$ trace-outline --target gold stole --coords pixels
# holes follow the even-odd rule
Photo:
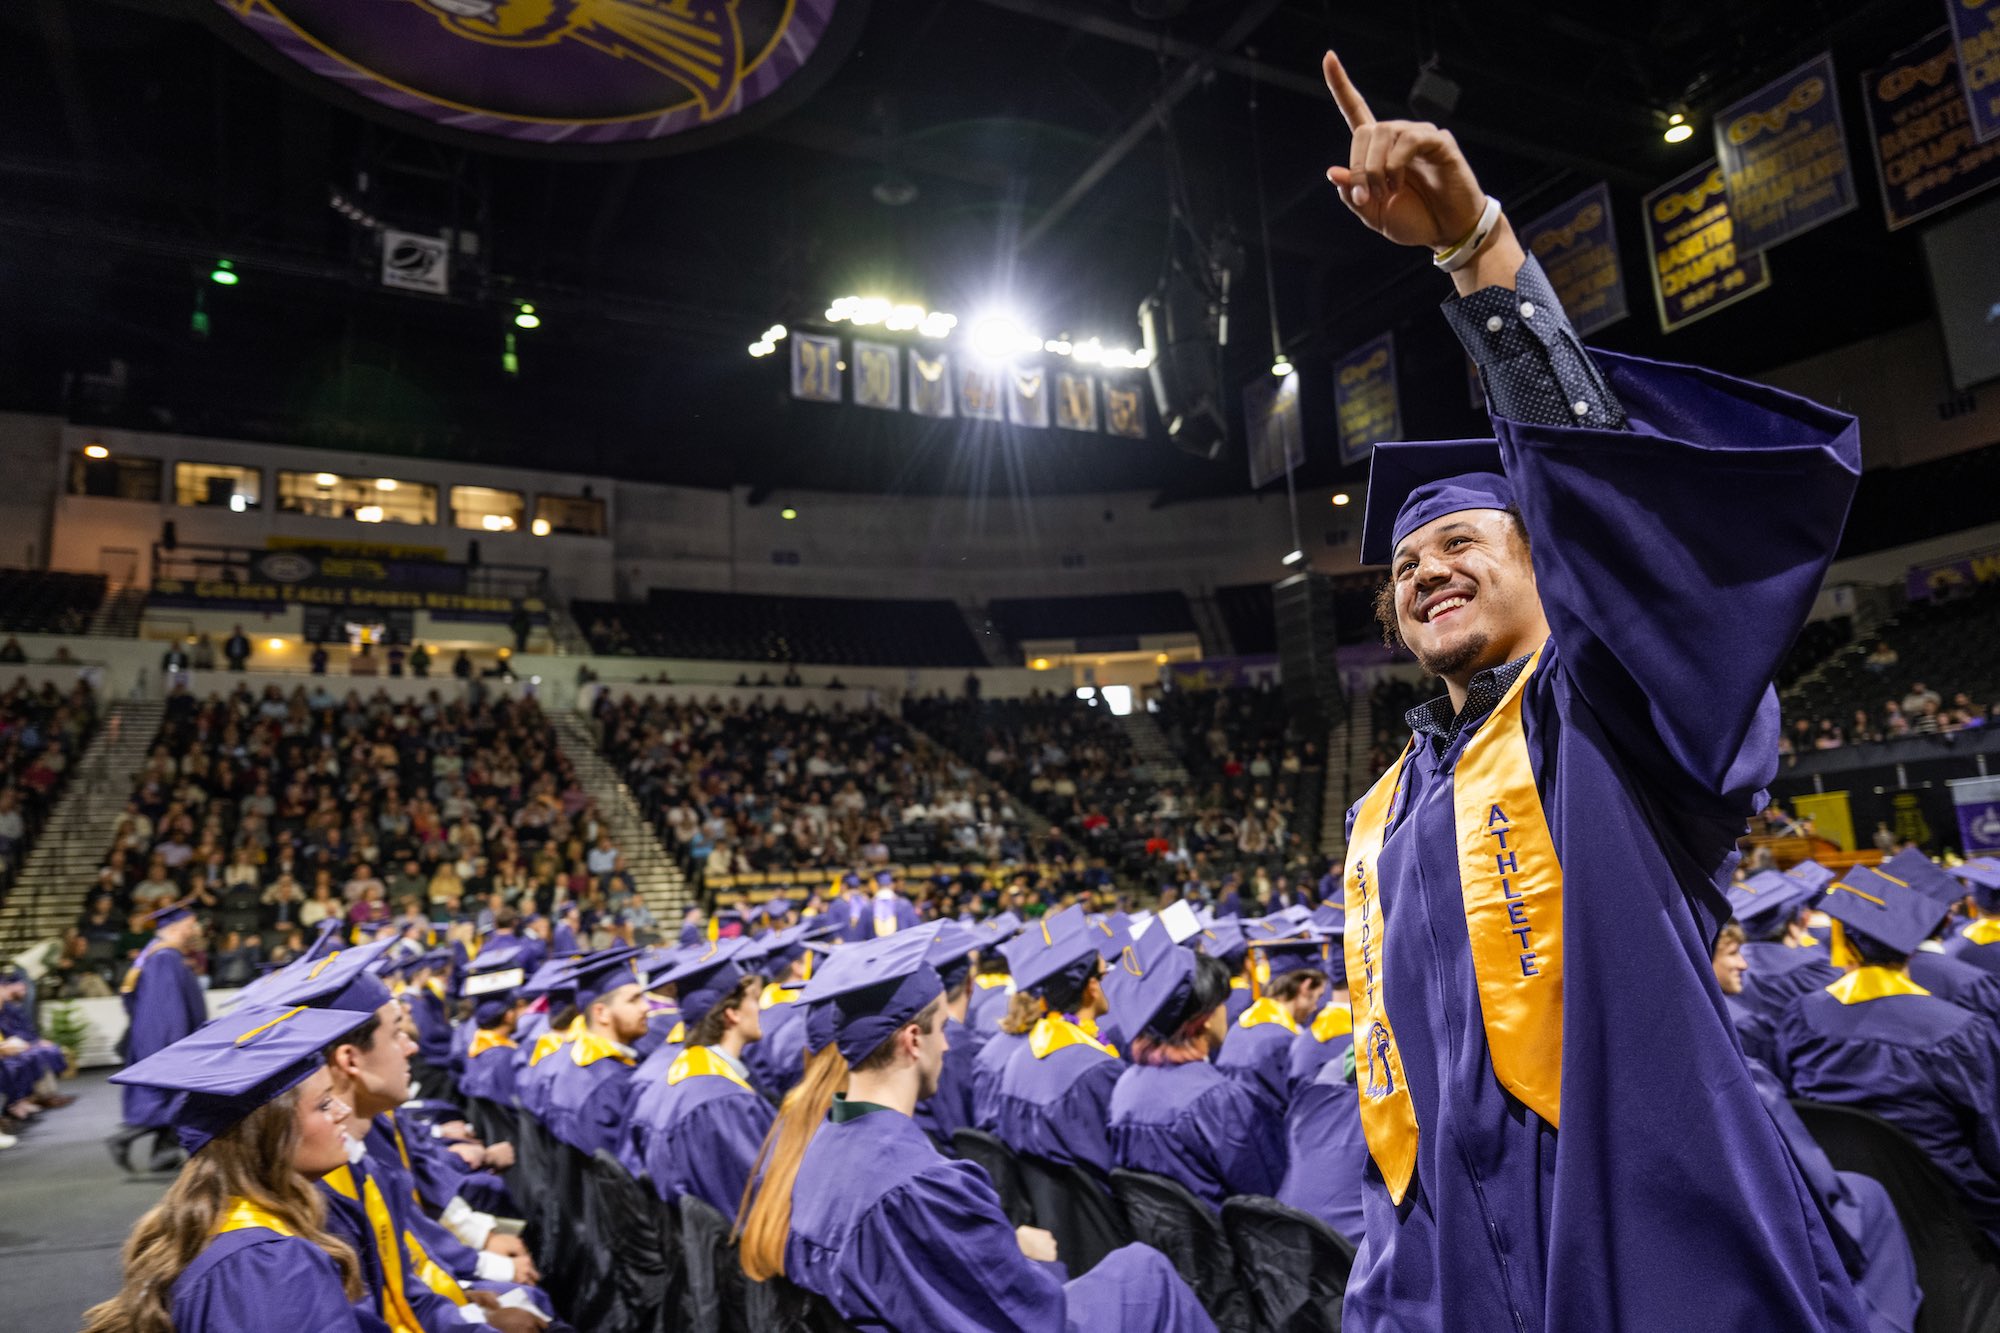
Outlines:
[[[775,981],[766,985],[760,996],[760,1007],[766,1009],[795,1001],[799,993],[799,989],[788,989]]]
[[[348,1200],[361,1202],[368,1220],[383,1282],[380,1313],[394,1333],[425,1333],[422,1323],[410,1305],[403,1286],[404,1253],[398,1243],[390,1213],[372,1176],[363,1176],[363,1188],[357,1191],[352,1166],[344,1165],[324,1178],[329,1188]]]
[[[1010,975],[1002,973],[984,973],[973,976],[973,984],[982,990],[998,988],[1010,985],[1012,980]]]
[[[689,1047],[682,1051],[669,1069],[666,1080],[669,1085],[676,1085],[688,1078],[700,1076],[719,1076],[749,1091],[754,1091],[749,1083],[722,1058],[706,1047]]]
[[[1322,1009],[1309,1027],[1316,1041],[1323,1045],[1338,1036],[1351,1035],[1353,1031],[1352,1012],[1346,1003],[1331,1003]]]
[[[229,1232],[258,1228],[269,1230],[283,1236],[291,1237],[297,1234],[288,1223],[262,1207],[240,1196],[232,1196],[224,1212],[211,1229],[211,1236],[218,1236]]]
[[[1889,996],[1906,995],[1929,996],[1930,992],[1910,978],[1905,970],[1898,968],[1864,964],[1824,988],[1842,1005],[1853,1005]]]
[[[1983,946],[2000,942],[2000,917],[1983,917],[1966,925],[1960,932],[1963,937],[1975,944]]]
[[[578,1017],[566,1028],[560,1031],[545,1031],[537,1039],[529,1058],[530,1067],[536,1066],[546,1057],[573,1039],[584,1030],[584,1018]]]
[[[1401,1204],[1414,1171],[1419,1130],[1385,1003],[1385,986],[1380,964],[1384,917],[1375,881],[1375,867],[1402,792],[1402,773],[1411,751],[1407,750],[1367,793],[1358,806],[1343,872],[1346,924],[1344,949],[1355,1033],[1359,1108],[1369,1149],[1394,1203]]]
[[[1273,1023],[1278,1024],[1295,1035],[1299,1030],[1299,1024],[1282,1005],[1267,996],[1256,1000],[1238,1017],[1237,1026],[1247,1028]]]
[[[1536,651],[1492,714],[1465,747],[1453,773],[1462,895],[1490,1057],[1501,1085],[1552,1127],[1559,1127],[1563,1021],[1562,953],[1563,879],[1529,759],[1522,717],[1523,688],[1538,666],[1542,650]]]
[[[120,994],[130,994],[136,989],[143,967],[156,952],[165,947],[158,939],[149,942],[135,958],[132,965],[121,982]]]
[[[489,1050],[499,1048],[516,1049],[517,1044],[505,1031],[498,1029],[478,1029],[469,1045],[466,1060],[474,1058]]]
[[[1109,1045],[1097,1039],[1093,1033],[1058,1013],[1045,1013],[1036,1023],[1029,1035],[1030,1049],[1035,1059],[1041,1059],[1054,1052],[1075,1045],[1085,1045],[1115,1059],[1118,1053]]]
[[[634,1058],[622,1051],[609,1039],[587,1030],[577,1032],[571,1042],[571,1060],[577,1067],[586,1067],[606,1058],[611,1058],[629,1066],[636,1064]]]

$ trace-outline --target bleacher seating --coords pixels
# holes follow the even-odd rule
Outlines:
[[[956,605],[949,601],[780,596],[654,589],[645,603],[577,602],[572,612],[585,629],[595,652],[611,654],[749,662],[948,667],[985,665],[984,657]]]
[[[22,633],[81,633],[88,625],[91,617],[103,600],[108,580],[103,574],[0,569],[0,631]]]
[[[995,628],[1015,645],[1034,640],[1077,640],[1136,639],[1140,636],[1196,632],[1192,611],[1183,592],[1177,591],[1048,598],[995,599],[988,604],[988,615]]]
[[[66,694],[47,682],[37,689],[20,680],[0,693],[0,899],[12,884],[96,725],[98,705],[88,685],[78,681]]]

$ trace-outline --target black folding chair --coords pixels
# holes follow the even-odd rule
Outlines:
[[[488,1144],[512,1141],[515,1112],[488,1099],[467,1095],[463,1103],[467,1120],[483,1142]]]
[[[1074,1277],[1090,1271],[1107,1255],[1133,1240],[1126,1218],[1101,1181],[1087,1168],[1022,1154],[1017,1161],[1035,1225],[1047,1230],[1056,1238],[1058,1257]]]
[[[1916,1321],[1916,1333],[1983,1333],[2000,1327],[2000,1252],[1970,1216],[1957,1192],[1913,1142],[1890,1122],[1865,1111],[1799,1099],[1791,1105],[1837,1169],[1865,1174],[1884,1185],[1911,1246],[1923,1299]]]
[[[1254,1333],[1255,1327],[1249,1296],[1238,1275],[1236,1259],[1216,1213],[1178,1181],[1148,1173],[1117,1169],[1112,1172],[1112,1190],[1122,1207],[1133,1238],[1165,1253],[1223,1333]]]
[[[1256,1313],[1258,1333],[1339,1333],[1344,1290],[1356,1252],[1353,1245],[1318,1218],[1268,1197],[1244,1195],[1225,1200],[1221,1221],[1238,1261],[1238,1269]]]
[[[694,1326],[687,1322],[688,1274],[681,1238],[681,1225],[678,1201],[661,1200],[648,1180],[642,1176],[638,1182],[653,1216],[652,1234],[658,1253],[657,1262],[668,1275],[667,1287],[650,1327],[656,1333],[678,1333]]]
[[[653,1333],[661,1310],[668,1306],[683,1272],[677,1255],[670,1266],[662,1250],[655,1199],[610,1152],[599,1149],[586,1164],[587,1226],[593,1246],[606,1253],[600,1279],[569,1315],[575,1326],[610,1333]]]
[[[520,1179],[509,1181],[510,1189],[525,1214],[528,1227],[524,1238],[535,1258],[537,1266],[545,1275],[553,1271],[558,1258],[559,1232],[550,1224],[550,1216],[556,1204],[552,1137],[534,1116],[525,1110],[518,1110],[515,1117],[513,1141],[517,1160],[510,1174]]]
[[[692,1195],[683,1195],[678,1201],[681,1240],[686,1276],[686,1319],[683,1326],[689,1333],[752,1333],[749,1315],[748,1279],[743,1274],[728,1219],[714,1207]]]
[[[1010,1223],[1017,1227],[1032,1223],[1034,1219],[1016,1155],[1003,1141],[991,1133],[973,1128],[961,1128],[953,1132],[952,1147],[956,1156],[981,1166],[991,1179]]]

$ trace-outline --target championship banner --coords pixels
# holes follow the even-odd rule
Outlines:
[[[1738,251],[1757,254],[1853,209],[1858,198],[1847,152],[1831,55],[1825,53],[1719,112],[1713,124],[1718,159],[1727,189]]]
[[[1669,333],[1766,288],[1771,282],[1766,256],[1739,252],[1726,187],[1719,165],[1712,159],[1646,195],[1643,206],[1653,290],[1662,331]]]
[[[2000,137],[2000,0],[1946,0],[1973,137],[1983,143]]]
[[[260,59],[285,71],[306,70],[408,127],[513,144],[549,146],[631,144],[686,147],[754,127],[742,114],[759,107],[759,122],[801,99],[839,62],[865,15],[865,0],[475,0],[209,0],[202,8],[225,35]]]
[[[939,353],[932,358],[913,348],[908,353],[908,399],[910,411],[916,415],[933,418],[950,418],[954,416],[952,390],[951,359],[948,353]]]
[[[1974,137],[1950,32],[1942,28],[1891,58],[1886,66],[1862,75],[1863,98],[1876,151],[1878,177],[1887,227],[1893,231],[2000,182],[2000,136],[1983,145]]]
[[[1339,444],[1343,465],[1365,460],[1375,442],[1400,437],[1401,431],[1395,363],[1393,333],[1384,333],[1335,362],[1334,373]]]
[[[901,410],[901,392],[900,348],[895,345],[857,340],[853,344],[853,383],[852,400],[856,405],[884,410]]]
[[[957,404],[961,415],[970,419],[999,421],[1005,418],[1000,372],[991,366],[962,361],[957,366]]]
[[[2000,853],[2000,778],[1990,776],[1964,779],[1947,779],[1947,785],[1951,789],[1965,857],[1969,858]]]
[[[1094,377],[1059,371],[1057,378],[1057,404],[1056,425],[1062,429],[1095,433],[1098,429],[1098,416]]]
[[[1046,429],[1050,426],[1049,397],[1045,367],[1038,365],[1022,367],[1010,365],[1004,369],[1008,421],[1015,425]]]
[[[1522,246],[1538,258],[1576,332],[1583,337],[1626,317],[1628,309],[1608,185],[1601,182],[1528,224],[1520,234]]]
[[[1305,459],[1301,414],[1299,373],[1295,368],[1281,378],[1264,373],[1244,386],[1241,396],[1245,419],[1250,481],[1253,490],[1261,489],[1265,484],[1296,469]]]
[[[2000,581],[2000,546],[1972,552],[1960,557],[1912,567],[1906,575],[1906,595],[1913,600],[1923,600],[1970,590],[1979,585]]]
[[[807,400],[828,403],[842,402],[840,371],[840,343],[838,337],[800,333],[795,333],[789,338],[792,354],[791,376],[793,397]]]
[[[386,287],[443,296],[449,294],[449,245],[446,238],[385,228],[381,233],[381,282]]]
[[[1145,439],[1147,434],[1142,389],[1132,386],[1122,386],[1106,381],[1103,386],[1105,404],[1106,432],[1113,436],[1130,439]]]

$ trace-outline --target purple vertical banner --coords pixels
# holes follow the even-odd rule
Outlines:
[[[1526,225],[1520,232],[1521,245],[1538,258],[1576,332],[1584,337],[1624,318],[1629,313],[1608,185],[1601,182]]]
[[[2000,182],[2000,138],[1981,144],[1974,136],[1949,31],[1941,28],[1895,55],[1881,68],[1862,74],[1861,87],[1871,135],[1876,148],[1877,169],[1886,223],[1893,231]]]
[[[1744,253],[1759,253],[1847,212],[1859,201],[1841,119],[1832,56],[1824,53],[1719,112],[1713,125],[1717,156],[1729,196],[1737,248]]]
[[[1336,413],[1342,463],[1353,464],[1368,457],[1374,443],[1399,437],[1401,429],[1393,333],[1385,333],[1341,357],[1334,366]]]
[[[1643,207],[1652,280],[1662,332],[1670,333],[1719,309],[1765,289],[1771,282],[1766,256],[1739,252],[1725,184],[1718,164],[1711,159],[1645,196]]]
[[[1981,143],[2000,137],[2000,4],[1993,0],[1945,0],[1974,138]]]
[[[2000,776],[1949,780],[1964,852],[1968,858],[2000,852]]]

